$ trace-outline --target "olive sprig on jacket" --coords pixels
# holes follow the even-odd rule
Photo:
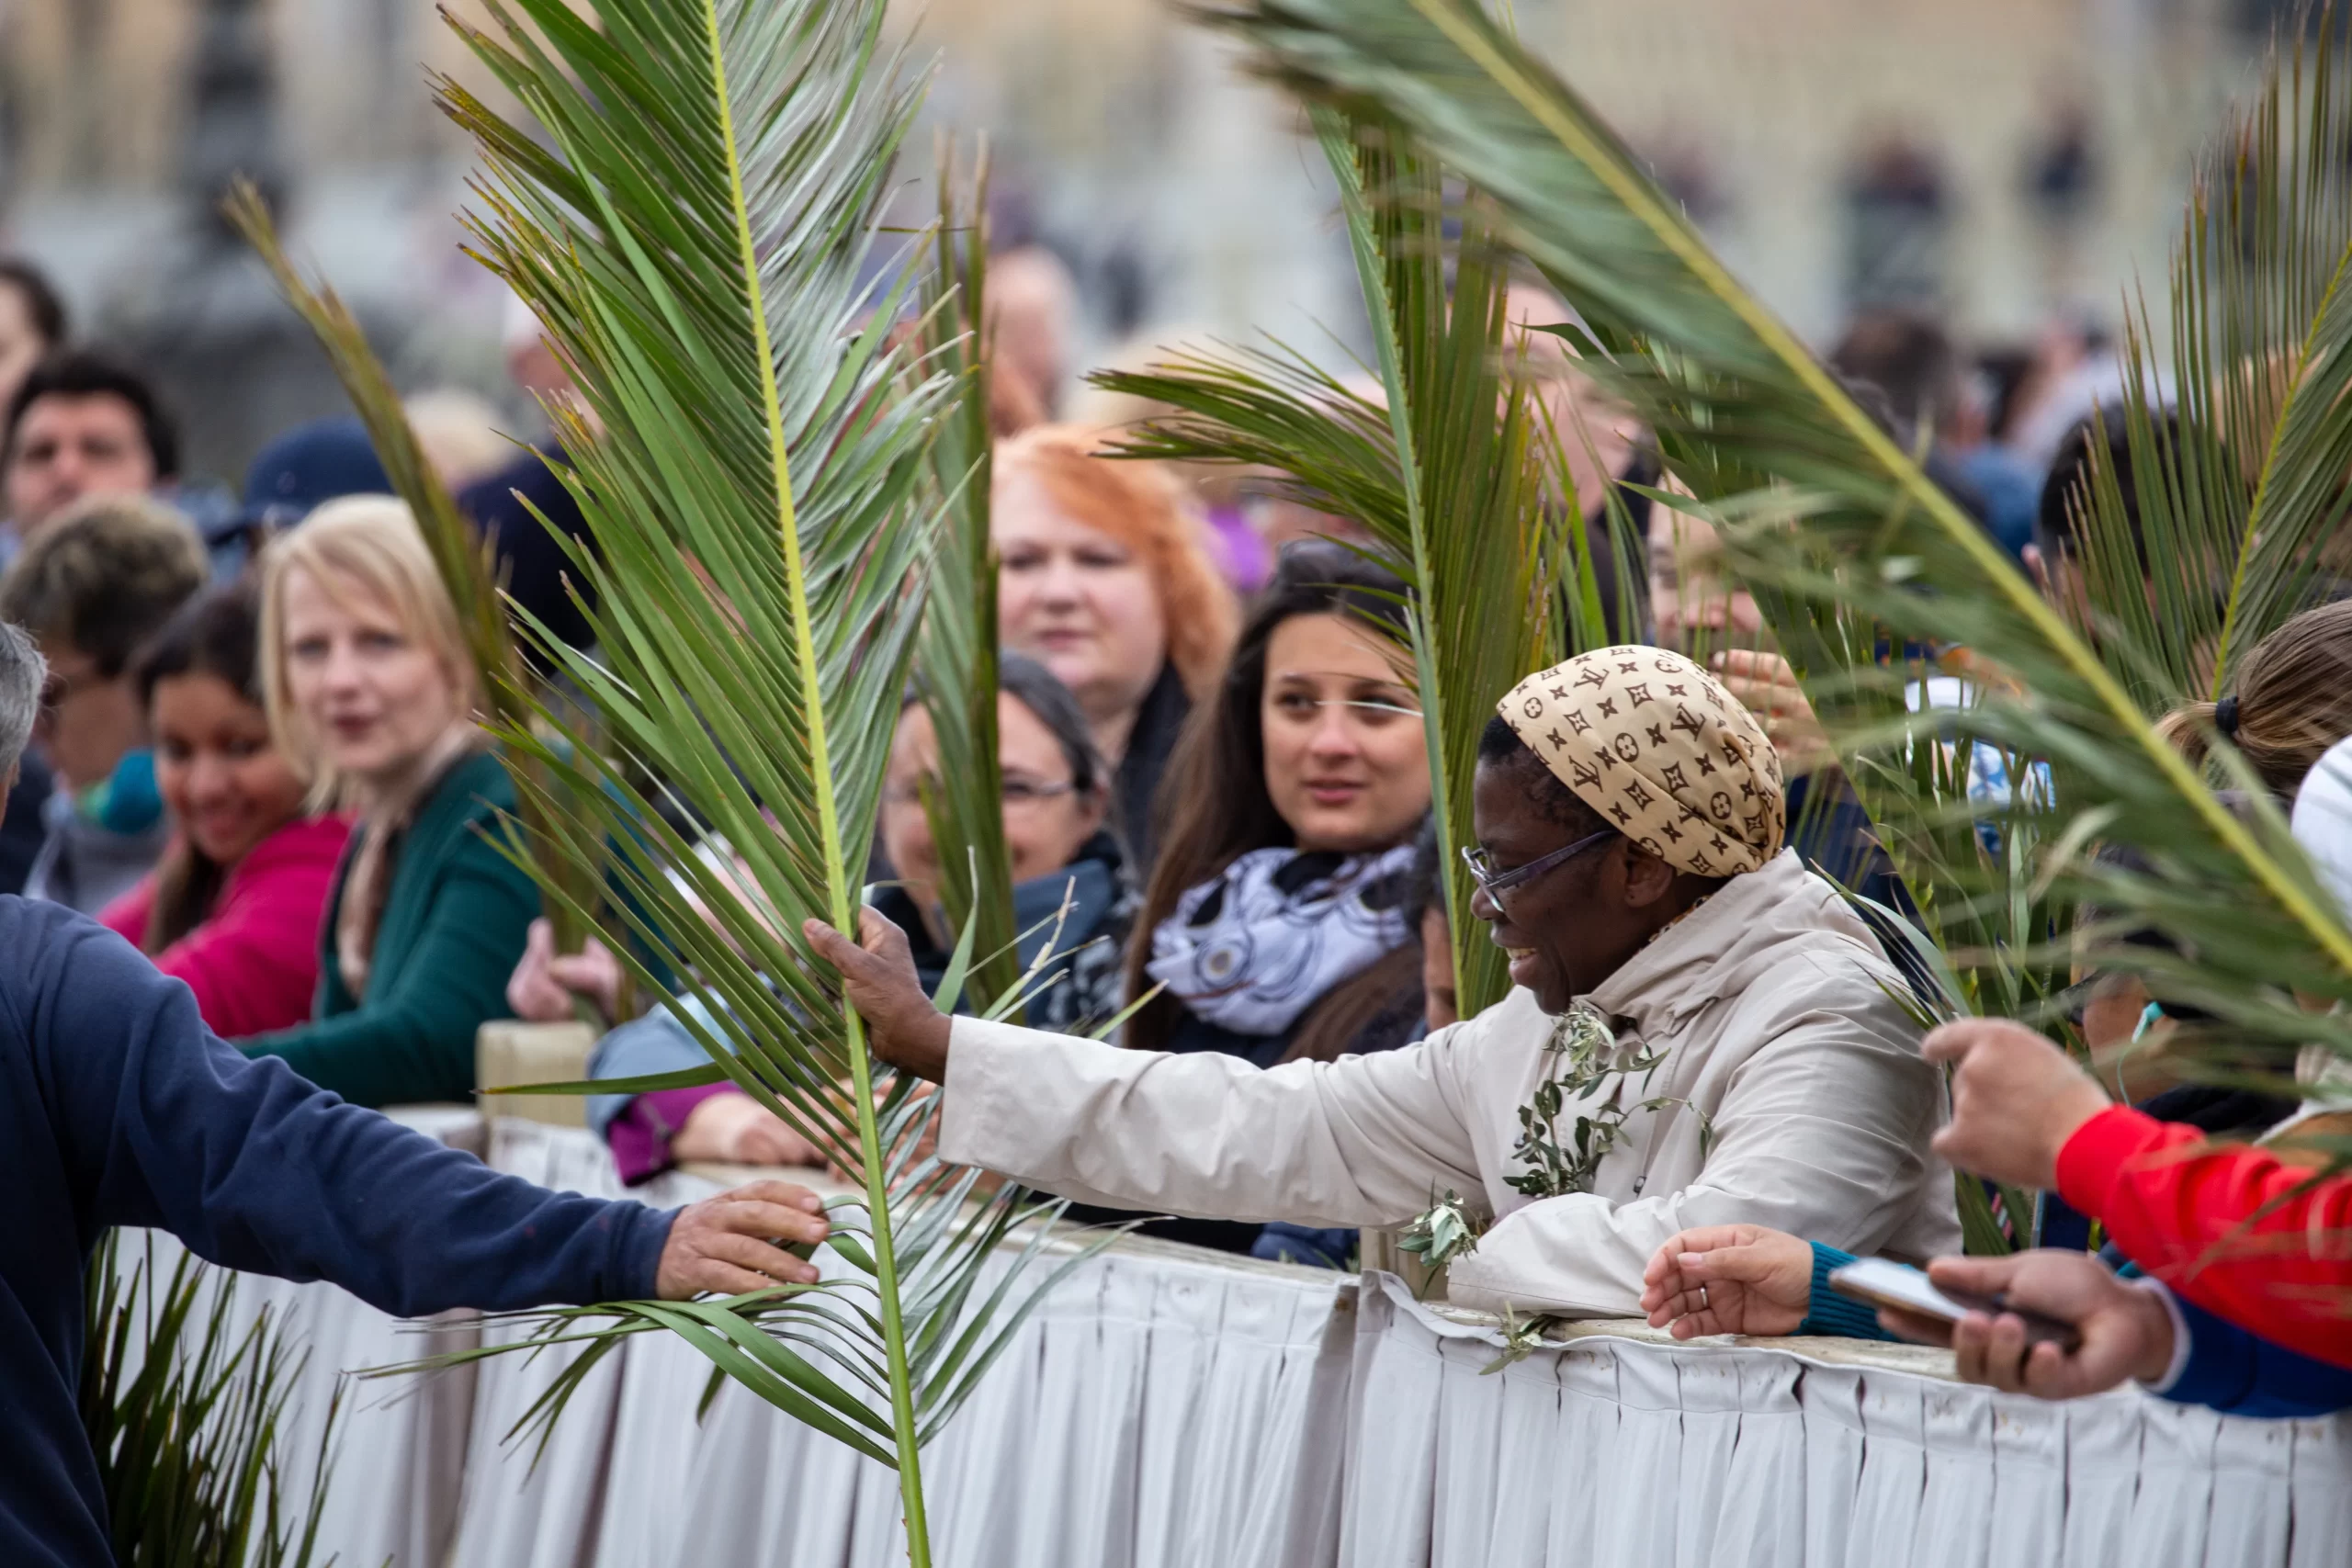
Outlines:
[[[1646,1086],[1648,1075],[1665,1059],[1664,1052],[1647,1052],[1623,1065],[1615,1060],[1619,1044],[1609,1022],[1589,1008],[1579,1007],[1558,1018],[1544,1051],[1560,1066],[1537,1086],[1529,1102],[1518,1111],[1521,1133],[1512,1156],[1528,1168],[1505,1179],[1510,1188],[1534,1199],[1592,1191],[1598,1167],[1623,1135],[1623,1124],[1638,1107],[1622,1102],[1626,1079],[1638,1073]],[[1594,1114],[1577,1117],[1568,1147],[1559,1142],[1557,1122],[1565,1108],[1613,1077],[1618,1079]]]

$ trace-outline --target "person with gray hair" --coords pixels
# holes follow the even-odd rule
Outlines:
[[[0,767],[13,779],[27,750],[39,712],[48,665],[32,638],[17,626],[0,621]]]
[[[782,1181],[759,1181],[673,1213],[545,1190],[306,1082],[277,1057],[249,1059],[206,1030],[190,991],[105,927],[63,907],[0,895],[0,1313],[14,1327],[0,1346],[0,1562],[113,1562],[101,1474],[77,1405],[87,1264],[105,1231],[117,1225],[163,1228],[209,1262],[296,1280],[329,1280],[380,1310],[409,1317],[461,1306],[491,1310],[747,1291],[815,1280],[817,1269],[786,1249],[819,1243],[828,1231],[817,1195]],[[0,623],[0,756],[12,773],[28,743],[45,678],[43,659],[23,630]]]

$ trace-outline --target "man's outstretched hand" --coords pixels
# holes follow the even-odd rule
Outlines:
[[[819,1279],[817,1268],[786,1249],[822,1242],[829,1229],[819,1195],[801,1186],[768,1179],[748,1184],[688,1206],[678,1213],[659,1261],[656,1290],[661,1300],[685,1300],[706,1292],[734,1295],[770,1288],[777,1284],[813,1283]]]
[[[870,907],[860,910],[860,942],[853,943],[828,925],[813,919],[804,922],[804,934],[816,953],[841,972],[847,998],[867,1025],[875,1055],[897,1069],[935,1083],[945,1082],[951,1021],[938,1010],[922,987],[903,931]]]

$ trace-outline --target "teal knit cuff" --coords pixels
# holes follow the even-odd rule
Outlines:
[[[1851,1255],[1816,1242],[1810,1244],[1814,1257],[1807,1315],[1794,1332],[1798,1335],[1887,1340],[1892,1337],[1880,1327],[1875,1308],[1834,1292],[1827,1283],[1830,1272],[1856,1260]]]

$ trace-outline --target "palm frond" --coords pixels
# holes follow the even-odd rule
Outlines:
[[[1283,472],[1310,503],[1359,521],[1374,536],[1377,556],[1409,586],[1408,619],[1429,744],[1457,988],[1465,1014],[1499,1000],[1509,988],[1503,956],[1468,913],[1469,888],[1456,850],[1476,842],[1470,802],[1477,738],[1499,696],[1525,674],[1603,637],[1599,604],[1544,592],[1552,581],[1576,581],[1585,541],[1577,496],[1555,485],[1560,436],[1545,421],[1523,346],[1508,328],[1509,265],[1483,197],[1448,203],[1442,164],[1402,135],[1318,108],[1315,128],[1336,179],[1374,345],[1378,391],[1370,393],[1283,344],[1229,353],[1178,355],[1142,372],[1101,374],[1098,383],[1180,411],[1147,423],[1119,445],[1129,455],[1262,465]]]
[[[1217,16],[1256,47],[1265,68],[1310,98],[1390,116],[1502,206],[1508,233],[1581,314],[1588,367],[1653,428],[1672,468],[1729,529],[1743,572],[1800,604],[1839,609],[1890,630],[1897,647],[1966,645],[1992,672],[1975,705],[1918,717],[1904,728],[1909,745],[1986,740],[2016,755],[2048,760],[2064,813],[2106,812],[2105,839],[2143,852],[2154,874],[2126,874],[2086,862],[2041,872],[2164,931],[2199,958],[2197,983],[2242,1034],[2269,1050],[2341,1029],[2307,1021],[2277,997],[2282,980],[2330,997],[2352,993],[2352,934],[2324,898],[2271,811],[2243,822],[2150,727],[2132,689],[1772,314],[1736,281],[1673,203],[1578,96],[1469,0],[1266,0]],[[1856,659],[1849,642],[1842,661],[1801,670],[1836,731],[1897,714],[1911,673],[1900,660]],[[1834,641],[1775,625],[1800,661],[1834,655]]]
[[[786,1414],[883,1465],[899,1464],[889,1381],[867,1349],[880,1327],[863,1276],[874,1273],[877,1242],[862,1204],[840,1199],[829,1204],[830,1247],[849,1267],[818,1283],[691,1302],[632,1302],[492,1315],[492,1344],[420,1362],[373,1369],[366,1376],[391,1377],[516,1353],[567,1357],[562,1367],[506,1435],[544,1445],[572,1392],[629,1337],[651,1332],[674,1332],[711,1360],[717,1371]],[[886,1127],[899,1205],[893,1247],[900,1271],[919,1442],[933,1438],[1053,1286],[1132,1226],[1094,1228],[1080,1238],[1058,1234],[1056,1224],[1067,1205],[1008,1187],[993,1200],[977,1198],[979,1175],[920,1153],[938,1101],[925,1098],[897,1108]]]
[[[2332,6],[2277,54],[2252,102],[2226,126],[2194,184],[2170,266],[2169,333],[2159,338],[2142,309],[2128,315],[2121,404],[2102,413],[2107,431],[2126,436],[2141,524],[2136,538],[2122,510],[2119,475],[2101,475],[2086,498],[2084,630],[2107,649],[2120,673],[2143,682],[2150,710],[2226,693],[2240,658],[2284,620],[2335,589],[2348,566],[2331,536],[2346,510],[2346,475],[2352,470],[2352,187],[2337,151],[2352,130],[2352,87],[2339,69],[2350,18]]]
[[[931,268],[924,282],[922,316],[925,367],[954,378],[956,391],[932,443],[932,468],[944,509],[941,543],[931,558],[929,601],[917,652],[921,686],[938,744],[937,786],[925,801],[944,879],[939,890],[951,927],[976,931],[975,987],[982,996],[1012,996],[1020,983],[1009,852],[1003,831],[997,716],[998,663],[997,574],[991,542],[990,360],[986,322],[988,159],[982,145],[967,202],[961,199],[954,146],[943,137],[937,160],[939,213]]]
[[[85,1292],[85,1348],[79,1397],[84,1424],[98,1463],[117,1562],[128,1568],[301,1568],[311,1562],[330,1477],[334,1416],[326,1421],[309,1504],[298,1510],[288,1498],[282,1435],[287,1402],[302,1360],[268,1307],[240,1330],[227,1276],[185,1252],[164,1271],[151,1236],[136,1260],[124,1257],[119,1233],[110,1233],[92,1258]]]
[[[571,551],[579,579],[593,589],[594,656],[563,647],[534,623],[533,643],[602,718],[605,747],[579,746],[560,716],[543,710],[503,739],[537,764],[517,782],[571,858],[611,857],[605,921],[639,982],[670,990],[672,1011],[730,1079],[860,1176],[865,1201],[835,1226],[847,1273],[822,1289],[758,1304],[759,1341],[720,1334],[707,1313],[640,1303],[617,1310],[623,1326],[666,1325],[795,1414],[899,1468],[913,1561],[930,1561],[918,1455],[926,1427],[969,1386],[924,1350],[971,1298],[956,1292],[1018,1199],[1000,1192],[974,1228],[952,1229],[962,1181],[906,1156],[921,1105],[909,1083],[876,1086],[861,1031],[800,935],[812,917],[851,932],[882,781],[939,536],[930,442],[955,385],[894,332],[911,284],[862,281],[914,97],[883,41],[881,0],[602,0],[590,19],[560,0],[492,0],[485,28],[451,24],[531,118],[511,124],[453,81],[438,83],[443,107],[478,142],[487,168],[469,222],[479,256],[531,306],[576,381],[577,406],[554,410],[590,542]]]

